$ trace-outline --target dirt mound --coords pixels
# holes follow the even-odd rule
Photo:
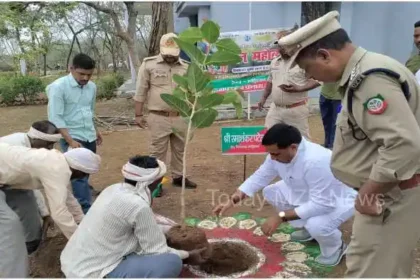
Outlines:
[[[203,253],[203,256],[206,257],[211,253],[211,248],[206,236],[205,232],[201,229],[193,227],[177,225],[173,227],[168,231],[166,235],[167,239],[167,243],[169,247],[180,250],[190,251],[195,249],[208,248],[208,250]]]
[[[30,276],[33,278],[64,278],[64,274],[61,272],[60,255],[66,244],[67,240],[65,236],[61,235],[50,237],[43,241],[35,253],[30,256]]]
[[[258,263],[259,259],[256,253],[246,245],[242,243],[232,242],[213,242],[212,245],[212,252],[211,256],[207,262],[201,265],[197,268],[209,274],[220,276],[227,276],[231,274],[242,272],[247,270]]]

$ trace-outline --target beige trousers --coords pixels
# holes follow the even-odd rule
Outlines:
[[[308,104],[295,107],[291,108],[285,108],[276,106],[274,103],[271,103],[270,108],[266,116],[265,122],[265,126],[269,129],[275,124],[283,122],[290,125],[295,126],[307,140],[311,140],[310,137],[308,118],[309,118],[309,106]]]
[[[363,215],[356,211],[353,227],[351,241],[347,251],[346,262],[347,267],[346,278],[410,278],[414,260],[414,250],[420,238],[420,222],[417,221],[420,214],[420,186],[401,191],[397,186],[387,195],[383,214],[380,216],[373,216]]]
[[[184,136],[187,130],[187,123],[180,117],[168,117],[150,113],[147,121],[150,131],[151,136],[150,151],[150,155],[155,157],[164,162],[167,162],[167,155],[168,147],[170,144],[171,150],[171,159],[170,164],[173,178],[182,177],[184,147]]]

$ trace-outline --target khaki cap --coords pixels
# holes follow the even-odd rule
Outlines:
[[[278,40],[278,44],[287,52],[290,57],[288,62],[289,68],[295,67],[296,62],[296,58],[300,51],[306,47],[326,36],[342,28],[338,20],[339,14],[337,11],[332,11],[319,18],[315,20],[310,22],[289,35],[285,36]]]
[[[169,33],[162,36],[160,42],[160,51],[161,55],[179,56],[180,52],[180,49],[173,38],[177,38],[179,37],[175,34],[173,33]]]

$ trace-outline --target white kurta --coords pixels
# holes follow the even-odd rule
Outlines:
[[[28,137],[26,133],[15,133],[1,137],[0,138],[0,143],[6,143],[10,145],[17,146],[21,146],[31,148],[31,144]],[[33,190],[40,213],[42,217],[50,216],[49,215],[49,213],[48,208],[45,202],[44,196],[42,194],[40,190],[36,189],[34,190]]]
[[[420,84],[420,70],[418,71],[417,71],[415,75],[418,83]]]
[[[171,222],[155,216],[148,203],[139,195],[134,186],[124,183],[118,183],[103,190],[87,213],[74,235],[69,240],[60,257],[63,272],[67,278],[103,278],[116,268],[125,256],[134,253],[141,255],[151,255],[167,253],[173,253],[179,255],[181,259],[188,258],[188,252],[173,249],[167,246],[166,239],[163,232],[165,230],[159,227],[158,222],[171,224]]]
[[[334,177],[330,169],[331,151],[315,143],[302,139],[295,157],[290,163],[282,163],[275,161],[268,155],[265,161],[256,172],[245,181],[239,188],[243,192],[251,197],[260,190],[264,188],[263,195],[266,200],[280,211],[294,209],[301,220],[292,221],[291,225],[298,227],[305,227],[320,244],[323,255],[327,256],[333,254],[341,245],[341,233],[337,228],[354,214],[354,202],[357,195],[356,191],[342,183]],[[269,186],[268,185],[278,176],[283,180]]]
[[[33,189],[37,187],[43,188],[50,207],[51,217],[67,238],[71,236],[77,228],[77,223],[83,219],[83,213],[77,201],[71,192],[70,185],[71,172],[66,159],[62,153],[56,150],[34,149],[18,146],[13,146],[4,143],[0,143],[0,185],[8,185],[13,189]]]

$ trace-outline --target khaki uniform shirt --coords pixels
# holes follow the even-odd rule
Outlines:
[[[342,108],[337,120],[337,127],[332,159],[332,170],[335,176],[344,183],[358,189],[369,179],[382,183],[389,182],[396,182],[409,179],[420,171],[420,88],[413,74],[403,65],[394,59],[380,54],[369,52],[359,47],[352,56],[344,71],[340,84],[340,91],[344,94]],[[366,77],[354,92],[353,105],[353,117],[347,112],[347,96],[348,86],[356,75],[372,68],[385,68],[400,74],[402,81],[407,81],[411,95],[409,102],[405,97],[397,80],[382,74],[372,74]],[[366,101],[379,95],[387,105],[383,113],[375,114],[369,113]],[[362,137],[361,128],[368,138],[359,142],[353,136],[352,129],[346,120],[352,120],[358,137]],[[377,108],[381,108],[380,103],[376,102]],[[371,111],[375,106],[370,106]],[[375,105],[375,102],[369,104]]]
[[[292,104],[300,102],[304,100],[308,97],[308,92],[292,93],[283,92],[279,87],[280,85],[285,84],[287,85],[291,83],[302,86],[307,84],[308,80],[305,75],[305,71],[297,65],[289,70],[285,61],[280,56],[274,59],[273,59],[270,65],[270,72],[268,82],[272,82],[272,90],[271,94],[273,102],[278,106],[292,105]]]
[[[174,112],[174,110],[165,102],[161,99],[160,94],[165,93],[172,94],[173,90],[177,87],[177,85],[172,78],[174,74],[183,75],[187,72],[188,64],[184,61],[180,59],[178,62],[173,65],[166,63],[163,59],[161,55],[145,58],[139,69],[138,78],[136,86],[136,93],[133,99],[138,102],[144,102],[148,98],[148,109],[158,111]]]
[[[0,143],[0,190],[4,184],[14,189],[34,189],[43,187],[49,205],[52,218],[66,237],[70,238],[77,228],[77,222],[80,222],[84,216],[80,206],[70,190],[70,182],[71,172],[66,159],[62,153],[56,150],[35,149],[19,146],[13,146],[4,143]]]

